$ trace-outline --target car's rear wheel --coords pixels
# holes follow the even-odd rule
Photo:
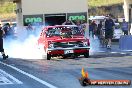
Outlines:
[[[84,57],[87,58],[89,57],[89,52],[85,52],[87,53],[84,53]]]
[[[49,54],[47,54],[47,58],[46,56],[47,60],[49,60],[51,59],[51,55]]]

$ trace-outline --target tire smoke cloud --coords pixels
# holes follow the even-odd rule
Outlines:
[[[42,52],[40,52],[40,50],[38,48],[37,44],[37,40],[39,36],[42,29],[42,27],[36,27],[34,28],[35,32],[32,34],[28,34],[27,30],[25,29],[27,28],[21,29],[20,28],[17,32],[17,37],[16,39],[12,39],[10,38],[4,39],[4,45],[5,51],[9,56],[9,58],[13,58],[28,59],[42,59]]]

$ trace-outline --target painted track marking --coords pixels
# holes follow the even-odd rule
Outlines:
[[[19,84],[23,84],[23,83],[11,75],[0,69],[0,72],[4,74],[4,76],[11,78],[12,80]],[[3,80],[8,81],[5,77]],[[13,84],[12,82],[11,84]],[[7,81],[7,83],[8,83],[8,82]]]

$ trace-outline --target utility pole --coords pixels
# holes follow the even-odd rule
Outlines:
[[[132,18],[131,20],[132,17],[132,13],[131,15],[132,11],[131,8],[132,10],[132,4],[129,4],[129,28],[128,33],[130,36],[131,24],[132,20],[131,22]]]

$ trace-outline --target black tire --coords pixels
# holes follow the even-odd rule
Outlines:
[[[65,55],[63,55],[63,59],[66,59],[68,57]]]
[[[89,57],[89,52],[85,53],[84,52],[84,57],[87,58]]]
[[[8,57],[8,55],[4,56],[3,55],[3,60],[6,60]]]
[[[50,60],[51,59],[51,55],[49,54],[47,54],[47,60]]]
[[[73,58],[78,58],[78,55],[76,54],[74,54]]]
[[[81,85],[85,87],[86,86],[90,85],[91,84],[90,79],[86,78],[82,78],[79,80]]]
[[[81,81],[81,85],[83,86],[87,86],[86,79],[85,79]]]

